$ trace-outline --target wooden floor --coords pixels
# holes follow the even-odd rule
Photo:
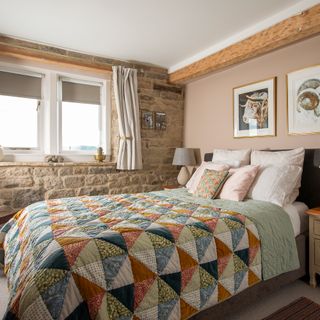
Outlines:
[[[297,299],[303,296],[319,304],[320,304],[320,287],[314,288],[310,287],[306,282],[299,280],[289,285],[284,287],[275,293],[273,294],[267,295],[263,301],[259,301],[243,308],[239,313],[227,319],[218,319],[221,320],[260,320],[268,316],[279,309],[287,305]],[[5,312],[8,298],[8,293],[6,285],[6,279],[0,271],[0,320]],[[214,320],[214,317],[211,319]]]

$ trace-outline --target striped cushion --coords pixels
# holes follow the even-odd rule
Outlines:
[[[218,194],[221,188],[226,180],[228,176],[228,171],[218,171],[205,169],[205,170],[202,176],[195,192],[195,195],[201,197],[206,198],[210,198],[214,199]]]

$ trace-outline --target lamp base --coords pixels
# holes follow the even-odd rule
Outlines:
[[[190,177],[190,175],[188,169],[184,166],[182,166],[177,178],[178,183],[182,186],[185,186],[187,183]]]

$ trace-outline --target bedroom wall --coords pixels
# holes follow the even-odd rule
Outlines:
[[[184,145],[188,147],[200,148],[202,155],[207,152],[211,152],[215,148],[254,148],[258,149],[269,148],[292,148],[300,146],[307,148],[320,147],[320,135],[291,136],[287,135],[286,94],[286,74],[291,71],[320,63],[320,36],[315,37],[281,49],[218,73],[209,76],[186,85],[184,140]],[[237,139],[233,138],[233,88],[276,76],[277,78],[277,137],[245,138]]]
[[[172,166],[172,161],[174,149],[182,145],[184,108],[184,87],[170,84],[168,80],[168,74],[166,69],[117,61],[112,62],[138,68],[138,91],[140,108],[152,111],[161,111],[167,114],[167,129],[163,131],[155,130],[141,130],[143,162],[143,170],[128,172],[120,172],[115,169],[115,164],[118,148],[118,124],[115,103],[112,97],[111,110],[111,147],[112,151],[111,162],[99,165],[94,162],[88,163],[68,163],[55,165],[43,163],[20,163],[0,162],[0,216],[22,208],[34,202],[52,198],[76,196],[87,194],[87,195],[142,192],[156,190],[161,190],[163,185],[176,183],[178,172],[176,167]],[[32,65],[51,69],[62,68],[57,66],[35,63],[31,63],[24,59],[6,58],[5,61],[19,65]],[[109,59],[100,58],[98,63],[110,64]],[[86,75],[97,76],[91,73],[85,72]],[[106,75],[110,80],[111,74]]]

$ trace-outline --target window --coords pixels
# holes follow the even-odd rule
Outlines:
[[[41,99],[41,75],[36,75],[20,74],[12,72],[0,71],[0,144],[6,148],[15,149],[25,149],[23,150],[39,149],[40,147],[38,129],[39,131],[39,116],[38,112]]]
[[[101,108],[100,95],[101,84],[74,82],[74,79],[64,79],[62,78],[60,82],[62,99],[61,106],[61,152],[74,152],[83,153],[95,151],[100,146],[104,144],[102,135],[101,116],[102,112]]]
[[[21,161],[42,161],[46,155],[62,155],[66,161],[90,161],[97,148],[101,146],[107,155],[110,155],[110,119],[109,115],[110,111],[109,79],[78,75],[71,73],[63,73],[32,67],[23,67],[18,71],[9,64],[1,63],[0,68],[0,143],[5,149],[6,160]]]

